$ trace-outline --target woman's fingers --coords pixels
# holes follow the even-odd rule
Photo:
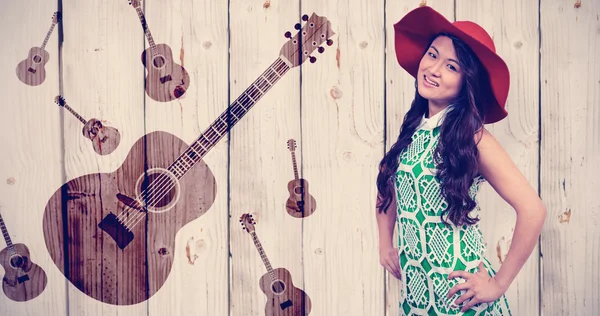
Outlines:
[[[466,300],[470,299],[475,295],[474,291],[470,290],[465,293],[466,294],[461,295],[458,299],[455,300],[454,304],[459,305],[466,301]]]

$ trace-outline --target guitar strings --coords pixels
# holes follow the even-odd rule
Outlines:
[[[143,190],[140,195],[135,201],[139,203],[148,197],[149,201],[146,205],[151,205],[161,200],[177,185],[177,181],[170,181],[171,177],[162,173],[161,173],[154,182],[149,185],[147,189]],[[117,218],[120,223],[123,219],[125,221],[121,223],[131,231],[142,219],[143,219],[147,212],[137,210],[140,213],[129,218],[130,210],[134,210],[134,207],[127,206]],[[279,77],[263,92],[267,92],[279,78],[283,76],[290,68],[281,66],[288,66],[279,58],[251,85],[249,89],[254,87],[256,90],[255,84],[260,78],[267,77],[262,75],[267,73],[272,67],[276,73]],[[212,140],[213,136],[218,135],[218,137],[223,137],[217,133],[210,125],[202,136],[207,135],[209,140]],[[183,154],[168,167],[169,172],[171,169],[183,155]],[[187,168],[179,178],[182,178],[187,172],[193,168],[193,164],[191,168]],[[153,194],[157,192],[162,193],[158,197]],[[254,105],[264,93],[250,106],[250,107]],[[188,152],[192,146],[190,146],[184,153],[184,154]],[[199,160],[194,162],[194,164],[201,160],[201,157]],[[242,96],[246,94],[245,92]]]

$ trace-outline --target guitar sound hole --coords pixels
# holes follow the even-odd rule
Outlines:
[[[285,284],[281,281],[276,281],[272,283],[272,291],[276,294],[280,294],[284,292],[285,290]]]
[[[295,187],[294,192],[299,195],[304,194],[304,188],[302,187]]]
[[[24,259],[20,255],[16,255],[10,258],[10,263],[13,268],[20,268],[22,267],[24,263]]]
[[[161,173],[154,173],[148,175],[142,184],[142,191],[146,191],[146,204],[154,208],[159,208],[164,207],[170,204],[176,196],[177,190],[176,184],[173,178]]]
[[[35,55],[33,58],[33,60],[35,63],[39,63],[43,60],[42,59],[39,55]]]
[[[164,57],[160,56],[158,56],[154,58],[153,62],[154,66],[158,68],[162,68],[165,64],[165,60]]]

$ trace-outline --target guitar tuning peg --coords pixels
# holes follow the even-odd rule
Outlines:
[[[320,46],[318,49],[319,54],[320,53],[323,53],[325,50],[325,48]]]
[[[301,29],[301,25],[302,24],[299,23],[295,24],[294,28],[297,30],[300,30]]]
[[[332,39],[328,39],[327,41],[327,45],[330,46],[333,44],[333,40]]]
[[[292,35],[290,31],[288,31],[284,34],[285,38],[292,38]]]
[[[317,57],[310,56],[310,61],[311,63],[315,63],[317,59],[315,58]]]
[[[307,21],[309,18],[310,17],[306,14],[305,13],[302,17],[303,22],[304,21]]]

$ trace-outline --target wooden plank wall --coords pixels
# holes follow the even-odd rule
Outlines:
[[[385,273],[379,264],[377,227],[374,219],[375,179],[380,158],[397,138],[400,124],[414,97],[414,81],[395,61],[393,24],[413,8],[427,3],[451,20],[474,20],[490,33],[511,71],[511,88],[508,101],[509,118],[488,127],[542,197],[549,211],[540,244],[506,294],[514,315],[590,315],[600,308],[599,205],[593,198],[598,186],[600,152],[598,123],[600,119],[600,62],[595,53],[600,50],[600,7],[597,1],[486,2],[471,0],[286,1],[144,1],[142,5],[155,42],[171,46],[175,61],[190,73],[190,85],[182,99],[158,103],[144,92],[145,69],[139,55],[149,46],[135,11],[125,0],[88,2],[61,0],[62,25],[53,32],[46,48],[50,55],[45,83],[36,87],[26,86],[15,77],[15,66],[26,57],[30,47],[40,45],[60,4],[55,1],[27,0],[0,4],[4,18],[0,20],[1,58],[0,68],[4,106],[0,107],[0,210],[14,243],[25,243],[31,251],[31,259],[43,268],[49,278],[45,291],[29,302],[15,302],[0,294],[0,315],[190,315],[264,315],[266,299],[258,284],[266,269],[250,235],[242,229],[238,220],[243,213],[254,214],[257,235],[272,266],[289,269],[294,285],[304,290],[312,301],[311,315],[397,315],[399,281]],[[41,216],[50,195],[66,181],[88,173],[116,171],[137,139],[153,131],[166,131],[190,144],[276,60],[286,39],[283,34],[312,12],[330,19],[334,44],[313,55],[318,61],[290,69],[204,159],[217,180],[216,200],[207,213],[179,230],[172,256],[174,263],[165,285],[148,301],[128,306],[106,305],[83,294],[64,278],[45,248]],[[478,197],[482,208],[482,229],[487,242],[487,255],[497,270],[510,247],[515,218],[514,211],[486,184]],[[81,134],[82,123],[52,101],[59,92],[84,118],[97,118],[120,131],[120,146],[109,156],[96,155],[89,140]],[[288,140],[295,139],[299,171],[317,202],[315,213],[303,219],[286,214],[287,183],[294,178]]]

